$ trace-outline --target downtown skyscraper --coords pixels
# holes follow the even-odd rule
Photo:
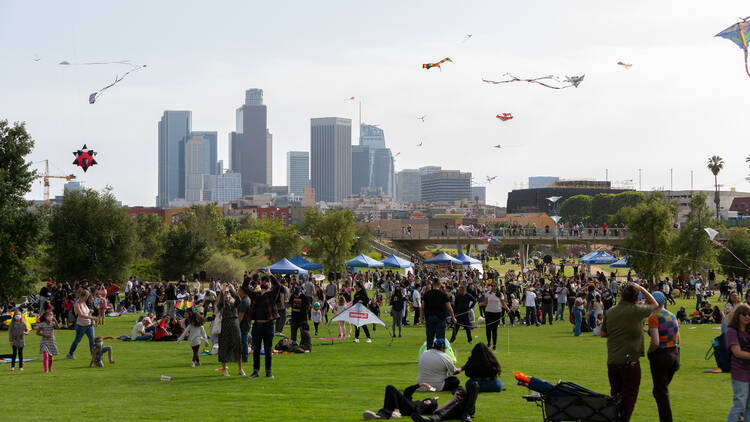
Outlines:
[[[310,153],[306,151],[289,151],[287,154],[287,183],[288,193],[302,198],[303,189],[310,186],[310,178],[309,174],[310,164]]]
[[[267,107],[263,103],[263,89],[252,88],[246,91],[244,104],[236,110],[236,131],[229,134],[229,145],[230,167],[232,171],[241,174],[243,194],[248,195],[263,191],[272,186],[272,136],[267,127]]]
[[[185,154],[184,145],[191,133],[192,117],[191,111],[178,111],[166,110],[158,123],[158,195],[155,204],[160,207],[168,207],[170,201],[185,197]]]
[[[315,191],[315,201],[337,202],[341,201],[352,193],[352,156],[351,133],[351,120],[346,118],[328,117],[326,118],[311,118],[311,184]]]
[[[361,173],[354,179],[358,179],[353,184],[353,194],[365,193],[368,194],[377,194],[381,192],[395,200],[395,186],[394,163],[393,156],[391,150],[386,147],[385,141],[384,130],[374,125],[360,124],[360,135],[358,152],[361,153],[366,149],[369,154],[369,162],[366,170],[362,169],[356,168],[355,171]],[[364,172],[366,171],[367,182],[365,185]]]

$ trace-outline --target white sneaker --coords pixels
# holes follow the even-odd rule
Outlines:
[[[225,369],[223,370],[222,371],[222,376],[228,377],[230,376],[227,370]]]
[[[369,338],[367,338],[366,341],[366,343],[370,343],[373,341]]]
[[[353,342],[355,343],[359,343],[359,339],[357,338],[355,338]]]
[[[196,364],[193,360],[191,363],[191,367],[195,367],[196,365]]]
[[[392,413],[391,418],[400,418],[402,417],[401,413],[397,410],[394,410]]]
[[[363,419],[366,420],[372,420],[381,419],[381,417],[376,413],[372,411],[368,410],[367,410],[363,412]]]

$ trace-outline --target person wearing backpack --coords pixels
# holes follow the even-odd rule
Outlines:
[[[733,422],[742,420],[743,416],[750,416],[750,331],[750,306],[743,303],[736,306],[730,318],[725,336],[726,346],[731,355],[731,373],[733,393],[733,403],[726,421]]]
[[[648,356],[653,382],[653,395],[657,404],[660,422],[669,422],[673,421],[668,387],[675,373],[679,369],[680,363],[679,345],[680,341],[679,326],[676,316],[666,309],[667,297],[663,292],[657,291],[652,294],[659,306],[648,319],[648,330],[650,337],[650,344],[648,350]]]

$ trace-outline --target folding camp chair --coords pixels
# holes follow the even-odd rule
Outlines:
[[[544,422],[560,422],[564,421],[583,422],[615,422],[622,421],[623,415],[623,408],[621,396],[612,397],[601,394],[569,382],[560,382],[551,390],[543,394],[535,394],[523,396],[528,401],[535,402],[542,410]]]

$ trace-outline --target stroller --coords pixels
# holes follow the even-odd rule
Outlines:
[[[623,420],[623,404],[620,396],[612,397],[595,392],[573,383],[561,381],[554,385],[542,379],[527,376],[520,372],[515,372],[519,385],[524,385],[535,392],[522,397],[530,402],[534,402],[541,408],[544,422],[560,422],[564,421],[583,422],[615,422]]]

